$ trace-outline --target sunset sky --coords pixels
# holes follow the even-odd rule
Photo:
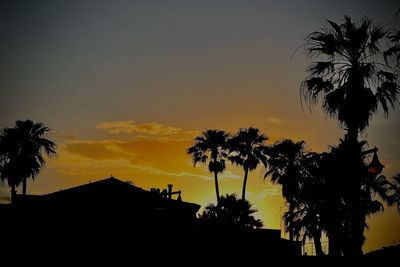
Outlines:
[[[310,151],[326,151],[329,145],[335,145],[344,133],[335,120],[326,116],[318,105],[310,112],[302,109],[299,96],[299,85],[306,76],[307,61],[301,50],[295,53],[309,33],[324,25],[327,18],[338,22],[346,14],[358,19],[366,15],[391,27],[400,27],[400,15],[394,15],[400,6],[399,1],[329,1],[325,0],[299,1],[280,0],[276,1],[152,1],[20,0],[3,0],[0,11],[0,127],[11,126],[17,120],[31,119],[37,122],[42,122],[53,130],[50,136],[58,145],[58,155],[47,161],[46,167],[28,188],[30,194],[41,194],[112,176],[129,181],[145,189],[156,187],[164,188],[169,182],[182,191],[183,200],[205,205],[216,200],[212,176],[205,165],[194,167],[185,151],[192,143],[192,138],[203,130],[213,128],[234,132],[243,127],[258,127],[270,138],[268,145],[282,138],[305,140]],[[369,147],[379,147],[379,157],[385,166],[383,174],[389,177],[400,172],[400,106],[386,119],[381,112],[376,114],[363,138],[368,140]],[[263,180],[262,168],[250,174],[247,197],[258,210],[266,228],[281,228],[281,215],[286,206],[280,194],[280,187]],[[366,234],[365,251],[400,242],[400,216],[395,208],[386,208],[385,212],[373,216],[368,222],[370,227]],[[220,178],[220,189],[222,194],[241,192],[243,172],[240,168],[229,165]],[[9,199],[9,189],[6,183],[0,186],[0,197],[3,202]]]

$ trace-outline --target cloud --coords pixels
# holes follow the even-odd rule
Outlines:
[[[213,176],[209,174],[207,166],[194,168],[189,155],[186,154],[186,150],[191,144],[191,140],[185,139],[176,139],[161,137],[135,137],[128,140],[105,139],[103,140],[67,140],[66,143],[60,146],[58,159],[55,163],[55,168],[60,172],[67,175],[91,175],[96,168],[99,170],[126,169],[130,169],[135,172],[133,169],[153,175],[175,177],[183,177],[187,176],[209,180],[213,179]],[[226,171],[218,176],[221,179],[241,179],[241,176],[235,174],[229,171]]]
[[[99,140],[77,140],[69,141],[61,147],[62,151],[82,157],[95,160],[113,160],[124,159],[136,164],[147,164],[156,165],[164,168],[168,168],[175,165],[190,165],[190,157],[186,154],[186,150],[191,144],[191,140],[177,139],[178,140],[173,139],[142,137],[136,137],[129,140],[115,140],[111,139]]]
[[[118,146],[125,143],[124,142],[113,140],[91,141],[79,140],[75,140],[65,144],[63,147],[64,151],[81,156],[87,158],[95,160],[100,160],[129,158],[130,159],[136,155],[133,153],[126,153],[122,151]]]
[[[184,131],[180,128],[165,125],[155,122],[146,123],[138,124],[131,120],[125,121],[107,121],[98,123],[96,127],[99,129],[108,130],[112,134],[121,134],[126,133],[124,134],[138,133],[154,135],[175,135],[183,132]]]
[[[262,191],[258,193],[257,197],[260,199],[264,199],[267,196],[281,196],[281,190],[279,186],[278,185],[268,184]]]
[[[200,178],[206,180],[211,180],[212,178],[211,176],[195,174],[196,173],[186,172],[171,172],[158,169],[146,166],[140,166],[132,165],[132,167],[138,169],[148,171],[148,172],[156,174],[161,175],[176,177],[193,177]]]
[[[280,124],[284,123],[284,120],[280,119],[281,118],[271,117],[267,117],[269,118],[265,118],[264,120],[266,123],[275,124]]]
[[[75,132],[67,131],[52,130],[51,133],[54,137],[60,140],[72,140],[77,139],[76,134]]]
[[[242,179],[242,177],[230,171],[225,170],[223,173],[219,174],[218,178],[219,180],[226,179]]]
[[[112,174],[116,177],[126,177],[143,186],[152,187],[165,183],[173,183],[180,186],[192,186],[195,193],[202,188],[208,188],[214,177],[210,174],[206,165],[194,167],[189,156],[186,151],[193,143],[193,137],[199,134],[199,131],[190,131],[153,122],[149,123],[137,124],[133,121],[119,121],[109,122],[105,121],[98,124],[96,128],[106,130],[112,134],[126,134],[139,133],[131,136],[115,136],[98,140],[91,139],[85,140],[69,133],[59,132],[60,138],[58,148],[58,157],[49,160],[48,167],[56,172],[67,180],[72,179],[84,181],[103,178]],[[220,180],[240,181],[242,176],[226,170],[218,176]]]

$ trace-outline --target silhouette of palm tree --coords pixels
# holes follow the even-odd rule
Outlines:
[[[224,131],[219,130],[207,129],[209,130],[203,131],[201,135],[194,138],[194,145],[187,149],[187,153],[191,155],[195,167],[198,162],[205,164],[207,161],[209,162],[208,167],[209,171],[214,174],[215,187],[216,193],[217,201],[219,201],[220,197],[218,181],[218,173],[222,173],[225,169],[225,160],[228,155],[227,145],[227,141],[229,134]]]
[[[204,211],[200,217],[200,222],[207,227],[215,227],[227,230],[255,229],[264,226],[261,220],[255,218],[253,214],[257,212],[257,210],[253,209],[251,203],[246,200],[238,199],[235,194],[228,195],[221,196],[220,201],[217,205],[211,204],[207,205]]]
[[[240,129],[233,137],[228,140],[228,145],[230,153],[229,158],[232,163],[243,167],[244,171],[244,176],[242,192],[242,200],[245,200],[246,188],[248,177],[249,171],[255,170],[260,163],[266,165],[267,159],[266,155],[264,154],[266,147],[265,141],[269,138],[265,135],[260,133],[259,129],[250,127],[248,128]]]
[[[302,96],[309,106],[316,104],[320,97],[323,101],[323,107],[326,113],[337,118],[340,124],[346,128],[347,132],[345,136],[346,154],[342,156],[348,159],[347,174],[341,174],[349,179],[346,191],[347,205],[350,209],[350,224],[345,227],[349,231],[347,244],[352,247],[350,254],[357,255],[362,255],[363,234],[365,223],[365,211],[362,207],[363,203],[361,187],[363,179],[361,152],[358,140],[358,134],[367,128],[373,114],[377,112],[379,104],[387,117],[389,110],[389,105],[394,107],[398,100],[400,89],[396,73],[398,69],[387,62],[387,50],[385,55],[384,41],[388,41],[389,35],[383,26],[375,24],[371,19],[364,18],[357,24],[353,22],[350,17],[346,16],[340,25],[328,19],[329,26],[312,33],[306,39],[306,51],[311,58],[320,60],[312,63],[308,69],[309,75],[302,83],[300,88]]]
[[[332,21],[328,20],[330,27],[325,27],[309,35],[306,39],[306,50],[309,56],[321,60],[313,62],[308,68],[309,76],[301,83],[301,94],[309,105],[315,105],[321,95],[323,100],[323,107],[327,114],[337,118],[341,125],[345,126],[347,130],[346,137],[353,141],[357,140],[358,133],[366,129],[372,116],[377,110],[379,103],[387,116],[389,114],[388,105],[394,106],[398,101],[399,87],[395,69],[385,62],[383,43],[389,38],[388,33],[383,26],[374,24],[372,20],[367,18],[362,19],[358,26],[349,17],[345,15],[343,23],[339,25]]]
[[[345,255],[358,255],[362,254],[362,246],[365,239],[364,234],[364,230],[367,226],[366,221],[366,217],[375,213],[383,209],[382,200],[391,205],[391,183],[382,175],[378,176],[368,172],[368,167],[365,161],[365,155],[362,154],[362,149],[366,142],[357,142],[355,147],[354,143],[347,140],[341,140],[341,143],[336,147],[331,147],[330,153],[323,153],[320,160],[319,169],[324,186],[321,190],[323,197],[323,205],[321,209],[321,225],[326,231],[329,241],[329,254],[334,256]],[[358,150],[357,159],[348,151]],[[357,184],[361,189],[355,190]],[[360,177],[360,179],[354,179],[354,177]]]
[[[303,168],[302,163],[302,159],[304,156],[304,141],[294,142],[288,139],[277,142],[266,151],[269,157],[267,161],[268,168],[264,176],[264,178],[271,176],[271,181],[280,184],[282,187],[282,195],[286,200],[289,205],[289,210],[286,217],[287,217],[290,240],[293,241],[294,237],[293,221],[294,211],[297,196],[300,191],[300,182]]]
[[[282,185],[282,193],[289,204],[289,211],[285,212],[283,219],[286,231],[290,233],[292,239],[302,237],[303,241],[307,238],[313,238],[317,255],[323,255],[320,239],[324,230],[329,236],[329,249],[331,255],[354,255],[356,241],[362,245],[364,240],[363,231],[366,226],[365,217],[383,210],[382,200],[392,206],[399,199],[395,192],[396,188],[382,175],[378,176],[368,172],[368,167],[361,152],[357,166],[349,159],[349,141],[344,141],[337,147],[332,147],[330,153],[323,153],[305,152],[304,147],[304,142],[295,143],[289,139],[278,142],[268,149],[268,169],[266,176],[270,175],[272,180]],[[359,173],[362,178],[360,182],[360,195],[355,195],[350,184],[354,182],[341,172],[349,173]],[[356,236],[350,230],[352,225],[356,225],[362,223],[361,231]],[[358,149],[361,151],[366,142],[358,142]],[[356,198],[360,204],[355,211],[353,204]],[[359,216],[353,216],[352,212],[356,212]],[[355,219],[360,221],[353,223]]]
[[[50,129],[41,123],[35,123],[30,120],[22,121],[18,120],[13,128],[4,128],[0,136],[0,146],[1,162],[0,171],[2,179],[7,179],[9,184],[12,188],[11,193],[11,200],[14,200],[16,192],[15,187],[19,185],[22,181],[23,186],[22,193],[26,196],[26,184],[27,178],[31,177],[33,179],[36,177],[45,163],[43,156],[44,152],[47,156],[51,156],[56,153],[55,148],[56,146],[54,142],[46,138],[46,135]]]
[[[305,242],[307,238],[313,239],[317,257],[324,255],[321,243],[321,239],[323,228],[321,224],[321,212],[324,202],[323,190],[325,185],[320,173],[319,169],[320,155],[317,153],[305,153],[301,160],[302,164],[302,172],[297,176],[299,180],[299,191],[293,193],[295,196],[292,201],[292,212],[286,212],[283,217],[286,231],[292,231],[297,240],[302,235],[302,241]]]

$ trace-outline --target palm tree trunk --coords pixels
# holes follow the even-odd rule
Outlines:
[[[322,249],[321,240],[321,233],[320,231],[316,229],[313,234],[313,238],[316,254],[318,256],[323,256],[324,254]]]
[[[290,241],[293,241],[294,239],[293,221],[293,214],[294,210],[292,202],[291,204],[292,200],[289,204],[289,208],[290,220],[289,233],[289,237]]]
[[[11,203],[14,204],[15,204],[16,192],[16,188],[15,184],[12,184],[11,187]]]
[[[350,235],[348,245],[349,245],[349,249],[348,253],[352,256],[362,256],[362,246],[364,242],[364,238],[365,214],[365,209],[363,204],[362,195],[362,178],[363,174],[359,166],[359,162],[362,161],[361,151],[359,150],[357,138],[353,136],[351,142],[351,149],[349,152],[351,157],[350,162],[351,165],[349,169],[349,181],[351,181],[348,185],[351,190],[351,195],[348,196],[348,203],[350,211]],[[355,136],[357,133],[353,133]]]
[[[350,141],[355,143],[356,141],[357,143],[358,135],[358,127],[354,126],[348,126],[347,133],[345,137]]]
[[[342,253],[343,249],[343,234],[341,228],[342,227],[341,223],[341,219],[342,215],[341,216],[340,211],[337,210],[337,205],[332,212],[333,213],[331,218],[329,218],[327,227],[328,245],[328,255],[334,257],[340,257]]]
[[[364,233],[365,217],[364,212],[360,205],[354,205],[356,206],[353,210],[351,217],[351,225],[352,227],[351,232],[351,236],[349,242],[349,248],[348,255],[352,257],[359,257],[363,255],[362,247],[364,242]]]
[[[22,195],[25,196],[26,196],[27,181],[27,180],[26,176],[24,179],[23,177],[22,190]]]
[[[219,203],[220,197],[219,189],[218,178],[218,174],[215,170],[214,174],[215,182],[215,186],[217,201],[217,203]]]
[[[340,256],[340,251],[339,249],[337,237],[333,234],[330,234],[328,238],[328,247],[329,251],[328,252],[329,256],[338,257]]]
[[[348,204],[351,211],[349,221],[351,226],[350,229],[350,236],[346,236],[349,239],[347,243],[348,249],[345,254],[352,256],[360,256],[363,254],[362,247],[364,239],[363,232],[364,232],[365,218],[361,205],[361,174],[358,167],[361,155],[358,146],[358,127],[351,125],[348,127],[348,131],[346,137],[350,144],[350,151],[348,151],[350,158],[348,159],[350,164],[349,171],[349,178],[348,176],[350,182],[349,186],[352,192],[351,197],[348,198]]]
[[[242,196],[242,200],[245,200],[246,188],[248,176],[248,168],[245,168],[244,181],[243,180]]]

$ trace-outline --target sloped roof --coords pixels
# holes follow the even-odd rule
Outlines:
[[[111,177],[104,179],[77,186],[70,188],[42,195],[42,197],[46,198],[50,198],[70,195],[71,194],[85,194],[104,191],[104,190],[109,191],[120,191],[118,190],[127,191],[132,193],[141,194],[149,192],[126,182],[122,181],[112,176]]]
[[[120,180],[112,176],[111,177],[66,189],[47,194],[41,196],[41,200],[52,204],[59,203],[74,203],[78,204],[89,203],[95,204],[114,203],[140,206],[145,207],[150,207],[161,209],[179,208],[190,209],[194,213],[198,211],[200,207],[200,205],[192,203],[165,198],[154,192],[150,192],[126,182]]]

